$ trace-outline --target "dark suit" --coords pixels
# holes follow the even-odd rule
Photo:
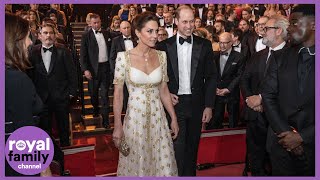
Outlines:
[[[111,74],[114,75],[114,74],[116,59],[118,52],[126,51],[125,43],[123,37],[123,35],[116,37],[112,40],[110,56],[110,62]],[[124,85],[124,89],[123,106],[123,110],[126,111],[129,94],[127,88],[125,84]],[[134,48],[137,44],[138,43],[131,38],[132,43]],[[113,77],[114,76],[110,77],[113,78]]]
[[[195,17],[198,17],[202,19],[200,20],[205,20],[206,18],[206,16],[208,8],[207,7],[203,7],[202,16],[203,17],[200,17],[199,12],[199,8],[195,8]]]
[[[262,176],[266,175],[265,169],[267,153],[266,150],[266,144],[267,130],[268,124],[264,113],[257,112],[250,108],[246,104],[245,109],[245,119],[247,123],[247,140],[246,138],[247,146],[247,151],[249,155],[250,169],[253,176]],[[262,82],[264,77],[269,50],[266,49],[254,54],[248,62],[241,78],[240,85],[241,89],[244,99],[248,97],[253,95],[257,95],[261,94],[261,90]]]
[[[217,79],[217,88],[222,89],[226,88],[231,92],[223,96],[217,96],[216,98],[214,115],[213,120],[209,122],[207,129],[214,129],[223,128],[222,123],[224,118],[225,106],[227,103],[227,109],[229,116],[229,127],[232,128],[237,127],[239,116],[239,108],[240,90],[239,85],[240,77],[242,73],[243,69],[243,56],[238,52],[231,50],[224,68],[224,69],[221,75],[220,62],[220,55],[219,51],[214,54],[214,61],[215,59],[218,74]]]
[[[92,78],[91,80],[88,80],[89,91],[91,98],[91,102],[94,108],[94,113],[96,116],[99,112],[99,86],[101,90],[100,94],[102,102],[102,112],[101,112],[103,120],[103,126],[109,126],[109,102],[108,93],[110,82],[110,60],[104,63],[99,63],[99,47],[93,30],[91,28],[89,31],[83,34],[81,41],[80,60],[82,71],[86,71],[87,70],[91,72]],[[109,57],[110,49],[109,35],[108,31],[101,30],[106,44],[107,57]]]
[[[179,133],[177,139],[174,141],[175,155],[177,162],[179,176],[196,176],[196,167],[198,147],[200,138],[202,122],[201,120],[204,108],[207,107],[213,108],[215,99],[216,77],[216,68],[212,57],[213,55],[211,43],[207,40],[193,35],[193,38],[191,64],[191,70],[190,85],[192,95],[178,95],[179,99],[179,103],[174,107],[176,112],[179,126]],[[176,44],[177,36],[172,37],[159,43],[158,49],[163,50],[167,53],[168,61],[168,71],[169,81],[168,86],[171,93],[177,95],[179,88],[179,70],[178,66],[177,43]]]
[[[249,50],[251,55],[255,54],[257,52],[256,45],[259,38],[259,35],[256,33],[252,33],[248,38],[247,44],[249,48]]]
[[[52,126],[52,115],[54,112],[56,121],[58,124],[59,131],[60,141],[61,146],[69,146],[69,109],[70,99],[69,95],[76,96],[77,88],[77,77],[76,70],[70,51],[63,45],[59,44],[55,44],[53,47],[50,64],[48,73],[44,64],[41,53],[42,43],[33,47],[30,56],[30,60],[33,67],[32,71],[31,76],[36,88],[37,92],[45,105],[44,112],[41,116],[40,126],[45,130],[51,134]]]
[[[244,64],[246,64],[246,62],[250,59],[250,55],[249,48],[247,45],[243,44],[241,44],[241,48],[240,52],[242,55],[244,60]],[[233,47],[234,49],[234,46]]]
[[[298,47],[289,47],[275,52],[273,58],[271,59],[267,74],[263,84],[262,98],[267,118],[269,122],[269,126],[267,140],[267,149],[269,152],[273,168],[272,171],[273,175],[283,175],[287,176],[292,175],[310,175],[314,176],[315,172],[315,58],[311,59],[310,69],[307,71],[305,80],[299,84],[297,76],[299,78],[298,71],[300,58],[298,53],[299,49]],[[282,146],[278,144],[278,139],[275,133],[278,134],[285,131],[291,131],[293,126],[303,139],[302,146],[304,150],[303,156],[295,156],[285,150]],[[303,91],[301,92],[298,85],[302,85]]]

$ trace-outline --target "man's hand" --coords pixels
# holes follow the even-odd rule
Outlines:
[[[175,106],[178,102],[179,104],[179,99],[178,101],[179,97],[177,95],[173,94],[170,93],[172,104],[173,102],[173,106]]]
[[[84,74],[87,79],[90,80],[92,79],[92,76],[89,70],[85,70],[87,71],[84,71]]]
[[[207,123],[211,120],[212,116],[212,109],[207,107],[208,108],[205,108],[203,112],[202,121],[203,123]]]
[[[261,105],[258,106],[253,108],[253,110],[261,113],[263,112],[263,106]]]
[[[224,96],[230,93],[230,91],[226,88],[222,89],[218,89],[217,87],[216,94],[219,96]]]
[[[288,151],[290,151],[296,148],[302,144],[303,140],[299,133],[298,132],[290,131],[286,131],[281,133],[277,137],[281,139],[278,142],[282,147]]]
[[[253,95],[246,98],[246,100],[247,106],[251,108],[252,109],[253,109],[258,106],[262,104],[262,100],[260,96],[258,95]]]

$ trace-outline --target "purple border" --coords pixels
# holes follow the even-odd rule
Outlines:
[[[0,143],[0,152],[0,175],[1,179],[23,179],[18,177],[14,178],[10,177],[4,177],[4,125],[4,99],[5,96],[4,91],[4,75],[5,77],[4,68],[4,37],[4,33],[2,33],[0,35],[1,44],[0,42],[0,49],[2,49],[2,53],[0,53],[1,60],[0,63],[0,97],[2,97],[0,101],[0,116],[1,114],[0,123],[0,132],[1,136]],[[111,4],[115,2],[118,3],[155,3],[153,4],[161,3],[166,4],[173,3],[173,0],[119,0],[115,1],[101,0],[46,0],[45,2],[46,4],[53,3],[66,4],[64,3],[85,4]],[[303,3],[316,4],[316,12],[320,12],[320,1],[314,0],[263,0],[265,1],[259,0],[214,0],[215,4],[220,3],[226,4],[227,3],[233,3],[254,4],[258,3],[258,2],[262,4],[267,3],[280,3],[301,4]],[[44,0],[0,0],[0,12],[4,12],[4,4],[17,4],[44,3]],[[304,177],[285,177],[280,179],[286,179],[290,180],[295,179],[302,179],[306,180],[313,179],[320,179],[317,171],[319,166],[320,159],[317,152],[316,154],[316,177],[312,177],[308,178]],[[174,0],[175,4],[182,3],[194,3],[198,4],[203,3],[212,3],[214,1],[207,0]],[[320,99],[319,89],[316,93],[316,119],[319,119],[320,115],[319,111],[320,111],[319,105]],[[239,180],[243,179],[247,179],[248,177],[196,177],[203,179],[209,179],[215,178],[231,180],[235,179]],[[316,123],[316,149],[319,150],[318,135],[317,129],[320,130],[320,123]],[[90,179],[97,178],[99,177],[68,177],[67,180]],[[4,32],[5,23],[4,22],[4,16],[2,14],[0,23],[1,29]],[[320,82],[319,75],[316,75],[316,89],[320,88]],[[320,63],[318,62],[320,59],[317,55],[316,60],[316,70],[320,70]],[[319,29],[316,33],[316,43],[320,42],[320,32]],[[318,27],[320,26],[319,13],[316,13],[316,24]],[[276,179],[273,177],[260,177],[261,180],[268,179]],[[316,52],[319,53],[320,51],[320,46],[316,46]],[[54,177],[52,178],[45,178],[48,179],[57,179],[58,177]],[[26,177],[29,179],[34,179],[34,177]],[[259,178],[249,177],[249,178],[253,179],[257,179]],[[139,179],[137,178],[131,178],[134,179]],[[171,178],[174,179],[179,179],[177,178]],[[195,179],[193,178],[187,178],[190,179]],[[61,179],[64,177],[59,177]]]

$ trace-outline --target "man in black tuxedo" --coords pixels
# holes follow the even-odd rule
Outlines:
[[[218,76],[217,77],[216,99],[215,106],[215,111],[213,120],[208,124],[207,129],[214,129],[223,128],[222,124],[224,117],[225,107],[227,104],[227,109],[229,116],[229,127],[232,128],[237,127],[239,116],[239,103],[240,95],[239,84],[240,76],[242,72],[244,62],[242,54],[238,52],[232,50],[232,37],[230,33],[224,31],[219,37],[220,53],[215,53],[214,57],[217,67]]]
[[[205,4],[194,4],[195,10],[195,17],[199,17],[201,20],[206,19],[206,13],[208,9],[209,8],[205,7]]]
[[[188,6],[181,6],[177,9],[176,18],[176,22],[178,29],[177,35],[159,43],[158,49],[166,51],[168,59],[168,71],[169,81],[168,86],[171,94],[171,98],[174,105],[177,116],[179,127],[179,133],[177,138],[174,142],[175,155],[177,162],[179,176],[196,176],[196,167],[198,147],[201,133],[202,122],[208,122],[212,116],[212,109],[214,106],[215,96],[214,91],[216,87],[216,68],[213,59],[212,60],[213,55],[211,43],[207,40],[192,35],[194,27],[194,15],[192,9]]]
[[[137,43],[131,36],[131,24],[127,21],[122,21],[120,25],[120,31],[122,34],[122,36],[115,37],[112,41],[111,48],[110,56],[110,60],[111,74],[114,75],[115,65],[116,61],[117,53],[120,52],[133,49],[137,44]],[[122,89],[124,89],[123,106],[123,110],[126,111],[128,99],[129,96],[128,91],[126,85],[123,86],[126,86]],[[111,78],[113,79],[113,75]]]
[[[63,45],[59,44],[55,44],[56,36],[56,31],[54,26],[50,24],[45,24],[40,31],[40,39],[42,43],[33,47],[30,56],[30,61],[33,67],[31,71],[31,77],[35,85],[37,92],[45,105],[44,112],[41,116],[40,127],[47,131],[50,135],[52,132],[52,118],[54,113],[59,130],[60,142],[61,146],[70,146],[69,137],[70,134],[69,129],[69,113],[70,97],[75,96],[77,91],[77,75],[75,66],[70,51]]]
[[[267,149],[270,153],[270,157],[272,165],[272,175],[279,176],[315,176],[315,5],[309,4],[297,6],[292,12],[290,16],[290,26],[288,30],[291,38],[290,41],[293,46],[283,50],[280,53],[274,52],[274,58],[271,58],[266,77],[263,83],[262,97],[263,105],[269,124],[267,140]],[[273,31],[273,28],[268,31]]]
[[[234,28],[236,29],[232,29],[230,32],[232,36],[232,46],[233,50],[238,52],[242,54],[244,59],[244,65],[250,57],[249,50],[248,46],[244,44],[241,43],[242,39],[242,31],[238,28]]]
[[[248,62],[242,76],[240,84],[243,96],[246,100],[245,119],[247,122],[247,151],[249,155],[248,158],[250,165],[251,172],[253,176],[264,176],[268,174],[266,167],[269,160],[266,149],[266,144],[268,124],[262,105],[261,98],[262,81],[266,73],[269,61],[271,57],[271,52],[281,50],[286,44],[285,39],[287,35],[287,30],[289,23],[287,19],[281,16],[275,16],[266,22],[266,31],[263,38],[263,43],[269,47],[254,54]],[[278,27],[278,29],[273,29],[268,27]]]
[[[103,120],[103,126],[106,128],[110,128],[109,121],[109,103],[108,92],[110,81],[110,70],[109,59],[110,47],[109,36],[108,31],[101,30],[101,20],[99,15],[93,14],[90,19],[92,28],[83,35],[81,40],[80,59],[81,67],[84,72],[85,77],[88,79],[89,92],[91,97],[91,102],[93,106],[94,110],[94,117],[99,117],[99,88],[101,89],[100,93],[102,104],[102,110],[101,112]]]
[[[173,14],[169,12],[165,12],[163,16],[164,16],[164,21],[165,25],[164,27],[168,34],[168,38],[172,37],[174,35],[174,31],[175,31],[177,27],[174,23]]]
[[[262,42],[264,33],[264,28],[266,23],[269,19],[269,17],[265,16],[261,16],[263,17],[260,17],[257,24],[258,28],[258,32],[253,32],[251,36],[248,37],[248,41],[247,44],[249,48],[250,52],[251,55],[255,54],[255,53],[260,51],[266,48],[266,44],[265,46]]]

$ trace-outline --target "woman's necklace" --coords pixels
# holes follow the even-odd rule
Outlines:
[[[151,49],[150,47],[148,51],[148,52],[144,54],[143,55],[144,59],[146,63],[146,66],[148,66],[148,63],[149,53]]]

